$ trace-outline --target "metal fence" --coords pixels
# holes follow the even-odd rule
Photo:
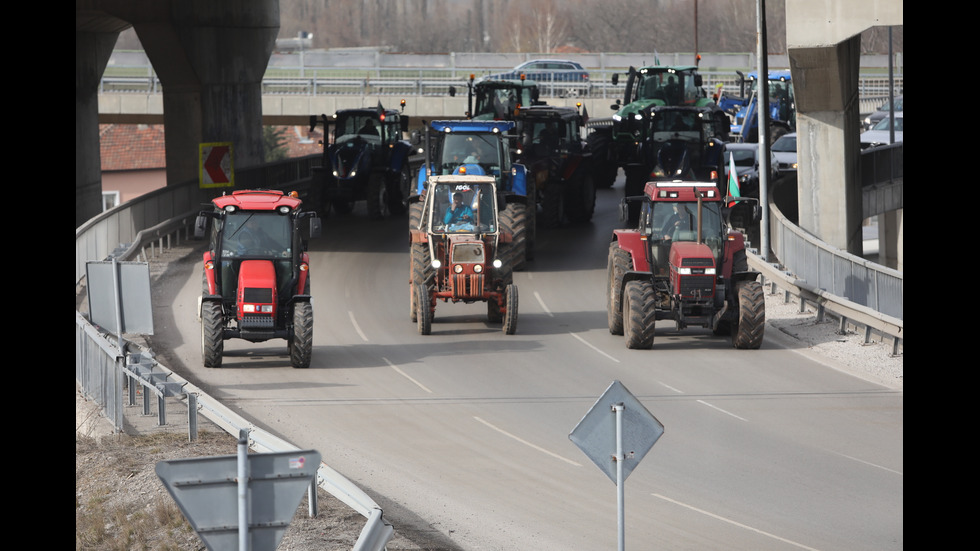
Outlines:
[[[447,97],[451,86],[463,92],[470,75],[479,78],[510,69],[527,60],[543,57],[556,57],[552,54],[456,53],[442,54],[394,54],[370,49],[277,53],[272,55],[262,85],[264,95],[386,95]],[[657,61],[665,65],[694,65],[694,54],[599,53],[595,54],[569,54],[560,56],[581,63],[590,73],[590,83],[578,84],[537,80],[544,97],[620,98],[624,90],[624,79],[617,85],[612,85],[612,74],[622,75],[631,66],[653,65]],[[162,85],[144,52],[113,52],[100,84],[100,93],[162,93]],[[860,98],[873,98],[867,107],[862,103],[862,113],[871,112],[887,99],[890,84],[897,95],[903,92],[902,55],[897,56],[899,70],[891,82],[886,71],[888,56],[862,55],[859,91]],[[746,73],[756,68],[754,54],[719,54],[705,53],[699,66],[706,86],[712,89],[720,83],[728,93],[739,93],[736,70]],[[769,55],[770,69],[788,68],[788,57],[784,55]]]

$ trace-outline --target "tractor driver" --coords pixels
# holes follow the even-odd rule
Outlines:
[[[451,207],[446,212],[444,218],[444,223],[448,226],[461,223],[473,223],[474,220],[472,208],[464,203],[464,195],[460,192],[456,192],[453,197],[453,201]]]
[[[671,240],[676,231],[685,231],[690,230],[690,217],[685,208],[682,212],[681,204],[675,203],[672,206],[673,212],[664,225],[660,233],[664,240]]]

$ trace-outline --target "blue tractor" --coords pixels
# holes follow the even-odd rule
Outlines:
[[[410,141],[401,138],[408,131],[409,118],[397,110],[385,110],[379,102],[377,108],[362,108],[339,110],[332,116],[323,115],[310,117],[310,131],[314,130],[318,123],[322,125],[324,133],[323,152],[321,166],[312,168],[313,185],[311,195],[326,213],[331,208],[338,213],[349,213],[356,201],[366,200],[368,214],[376,219],[405,212],[412,184],[412,169],[409,161],[412,148]]]
[[[718,106],[727,113],[732,121],[730,135],[732,140],[739,142],[757,143],[759,135],[758,128],[758,103],[759,83],[758,72],[750,72],[747,77],[738,71],[740,95],[722,94],[718,100]],[[769,144],[773,144],[781,135],[796,131],[796,105],[790,70],[775,70],[768,73],[768,102]],[[746,94],[746,85],[749,89]]]
[[[514,121],[465,120],[439,120],[426,125],[424,136],[415,136],[415,142],[424,143],[425,161],[418,174],[408,201],[410,229],[418,229],[422,219],[422,204],[431,176],[460,174],[494,176],[498,195],[499,221],[501,230],[513,236],[513,241],[500,254],[513,269],[519,269],[534,256],[535,215],[534,198],[533,182],[528,179],[526,167],[513,161],[511,144],[515,136],[511,133],[515,126]]]

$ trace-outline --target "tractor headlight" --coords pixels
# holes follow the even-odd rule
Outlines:
[[[499,259],[494,259],[492,263],[493,267],[497,269],[501,268],[502,266],[502,261]]]
[[[431,264],[433,268],[439,270],[437,269],[441,268],[441,261],[437,259],[433,259]]]
[[[453,271],[458,274],[462,272],[464,270],[463,269],[462,265],[458,264],[457,264],[453,266]]]
[[[483,269],[483,265],[481,264],[475,264],[473,267],[474,272],[478,273],[482,273]]]

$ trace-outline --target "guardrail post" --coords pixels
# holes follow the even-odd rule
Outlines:
[[[197,404],[197,396],[191,392],[186,394],[187,399],[188,417],[188,437],[191,442],[196,441],[198,436]]]

